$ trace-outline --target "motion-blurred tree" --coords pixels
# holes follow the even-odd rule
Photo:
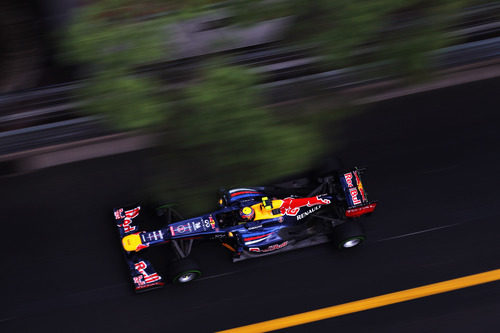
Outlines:
[[[160,84],[150,77],[141,76],[133,71],[134,67],[146,63],[157,61],[165,57],[165,51],[162,47],[164,38],[157,22],[137,20],[135,16],[145,14],[144,8],[129,0],[101,0],[80,8],[76,12],[72,23],[63,39],[61,56],[65,61],[87,64],[89,72],[87,80],[79,93],[86,103],[85,109],[90,113],[105,116],[112,128],[127,130],[155,126],[168,116],[166,98],[159,93]]]
[[[163,159],[166,163],[161,167],[169,173],[165,180],[174,191],[175,197],[179,200],[179,193],[186,195],[185,202],[189,202],[185,210],[195,207],[209,209],[208,204],[213,204],[204,201],[214,189],[223,186],[247,186],[264,183],[291,173],[309,168],[324,148],[319,135],[313,124],[298,124],[289,119],[283,119],[272,114],[270,109],[263,107],[260,101],[260,92],[256,82],[257,76],[248,69],[240,66],[224,65],[219,61],[206,66],[200,81],[186,89],[185,111],[179,113],[167,133],[168,157]]]
[[[454,41],[444,32],[457,18],[457,13],[468,4],[482,2],[477,0],[411,0],[402,2],[398,0],[361,0],[357,1],[341,0],[318,0],[314,1],[298,0],[235,0],[218,3],[234,13],[234,22],[242,24],[249,24],[270,18],[288,15],[295,17],[288,42],[312,45],[328,67],[345,67],[379,61],[382,72],[409,76],[428,72],[433,60],[430,52]],[[178,1],[148,0],[139,2],[130,0],[100,0],[78,9],[64,41],[62,55],[68,58],[93,65],[90,84],[93,88],[84,90],[84,97],[89,97],[89,110],[117,115],[115,101],[102,95],[115,91],[114,96],[124,95],[119,89],[146,86],[153,89],[138,89],[127,100],[135,99],[133,103],[122,103],[119,108],[125,119],[131,119],[142,104],[149,115],[140,121],[113,121],[113,126],[122,129],[131,129],[158,124],[159,119],[167,117],[168,110],[167,96],[154,88],[160,86],[150,77],[139,76],[132,69],[138,65],[167,59],[166,32],[165,25],[193,15],[199,15],[208,10],[207,6],[219,2],[214,0],[192,0]],[[171,15],[154,15],[164,10],[171,10]]]
[[[228,2],[237,15],[237,20],[249,23],[258,21],[265,17],[276,15],[291,15],[296,19],[289,35],[289,42],[296,44],[304,43],[312,46],[323,59],[326,66],[339,68],[379,61],[384,65],[379,67],[381,71],[409,77],[418,77],[433,66],[431,52],[456,41],[445,33],[458,19],[458,15],[466,6],[485,1],[471,0],[410,0],[406,1],[394,0],[360,0],[356,1],[344,0],[317,0],[313,1],[299,0],[268,1],[264,0],[241,0]]]
[[[111,126],[121,130],[157,127],[164,130],[166,137],[163,152],[157,161],[162,174],[156,182],[161,185],[156,188],[159,197],[167,197],[173,190],[176,198],[197,199],[197,205],[187,206],[188,210],[209,205],[206,200],[208,192],[221,185],[250,184],[261,183],[308,167],[320,151],[321,141],[318,133],[311,124],[299,125],[275,118],[267,108],[263,107],[257,85],[259,78],[252,70],[243,67],[226,65],[224,61],[205,63],[198,74],[199,80],[176,94],[176,100],[173,104],[164,93],[160,93],[163,84],[151,75],[138,74],[137,67],[149,62],[168,59],[164,45],[167,38],[164,27],[182,17],[193,15],[200,6],[194,5],[195,1],[178,5],[176,14],[157,19],[139,20],[133,14],[136,7],[130,7],[127,0],[106,0],[83,7],[77,14],[63,45],[66,57],[89,65],[89,77],[81,91],[83,98],[88,101],[87,111],[105,116]]]
[[[166,25],[197,15],[202,15],[217,1],[207,0],[163,1],[99,0],[78,9],[62,44],[62,56],[69,60],[87,64],[88,78],[81,92],[90,112],[104,115],[110,125],[119,130],[160,128],[167,132],[167,176],[163,178],[169,183],[160,190],[177,189],[176,195],[195,195],[215,186],[264,181],[306,168],[318,153],[322,145],[318,132],[311,123],[293,124],[273,115],[264,107],[257,88],[258,76],[248,69],[219,62],[202,64],[198,80],[176,94],[174,99],[163,87],[163,83],[152,74],[139,73],[137,68],[142,65],[168,60]],[[233,21],[238,24],[249,24],[274,17],[293,16],[295,20],[287,43],[311,45],[329,67],[337,68],[379,61],[384,64],[383,71],[408,76],[425,72],[431,64],[430,51],[438,49],[451,41],[444,33],[460,9],[473,0],[411,0],[403,2],[398,0],[318,0],[314,1],[298,0],[234,0],[216,4],[225,7],[234,14]],[[156,15],[161,11],[170,10],[169,15]],[[192,187],[194,178],[198,186]]]

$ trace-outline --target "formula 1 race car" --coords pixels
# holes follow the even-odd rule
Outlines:
[[[233,261],[237,261],[333,241],[338,248],[343,249],[357,246],[366,238],[358,218],[375,210],[377,202],[369,201],[361,179],[362,170],[355,168],[348,171],[335,171],[315,177],[305,177],[270,186],[239,188],[219,191],[219,209],[195,218],[183,219],[171,205],[157,207],[154,216],[161,219],[163,226],[153,231],[140,231],[141,218],[150,216],[138,205],[114,209],[115,222],[119,230],[123,250],[136,291],[140,292],[160,287],[167,281],[175,283],[187,283],[202,275],[199,267],[189,256],[195,239],[209,239],[219,242],[232,253]],[[144,255],[152,246],[170,243],[176,258],[168,268],[165,278],[156,271]]]

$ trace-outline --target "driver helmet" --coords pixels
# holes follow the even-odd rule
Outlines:
[[[240,215],[243,220],[247,221],[251,221],[253,220],[255,216],[255,212],[253,208],[249,207],[245,207],[240,210]]]

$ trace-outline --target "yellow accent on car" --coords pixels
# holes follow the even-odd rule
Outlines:
[[[123,248],[127,251],[136,251],[137,247],[142,244],[141,238],[139,234],[133,234],[125,236],[122,240],[122,242]]]
[[[272,206],[272,202],[270,201],[268,197],[263,197],[262,200],[263,207],[267,210],[272,210],[273,208]]]
[[[362,191],[364,191],[363,185],[361,180],[359,180],[358,183],[358,188]]]
[[[242,210],[243,214],[251,214],[252,212],[252,208],[248,207],[244,207]]]
[[[273,214],[273,210],[278,209],[280,208],[283,202],[282,200],[272,200],[271,202],[270,209],[265,207],[263,203],[256,204],[252,206],[250,206],[254,209],[255,213],[255,216],[254,221],[268,219],[270,219],[283,216],[284,215],[280,213],[276,214]]]

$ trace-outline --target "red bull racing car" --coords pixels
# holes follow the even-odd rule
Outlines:
[[[136,292],[140,292],[164,286],[165,282],[182,283],[190,282],[202,275],[199,266],[189,257],[194,241],[200,239],[210,239],[218,242],[232,253],[233,262],[332,241],[340,249],[358,246],[366,238],[358,218],[375,210],[377,203],[369,200],[361,179],[363,171],[356,168],[348,171],[336,171],[317,177],[306,177],[270,186],[239,188],[228,190],[220,190],[219,209],[197,217],[185,219],[170,205],[165,205],[156,209],[155,217],[161,219],[162,227],[152,231],[140,231],[141,219],[149,216],[140,205],[114,209],[114,218],[120,235],[122,248]],[[170,244],[176,258],[169,267],[167,274],[159,274],[147,258],[147,253],[151,247],[163,244]]]

